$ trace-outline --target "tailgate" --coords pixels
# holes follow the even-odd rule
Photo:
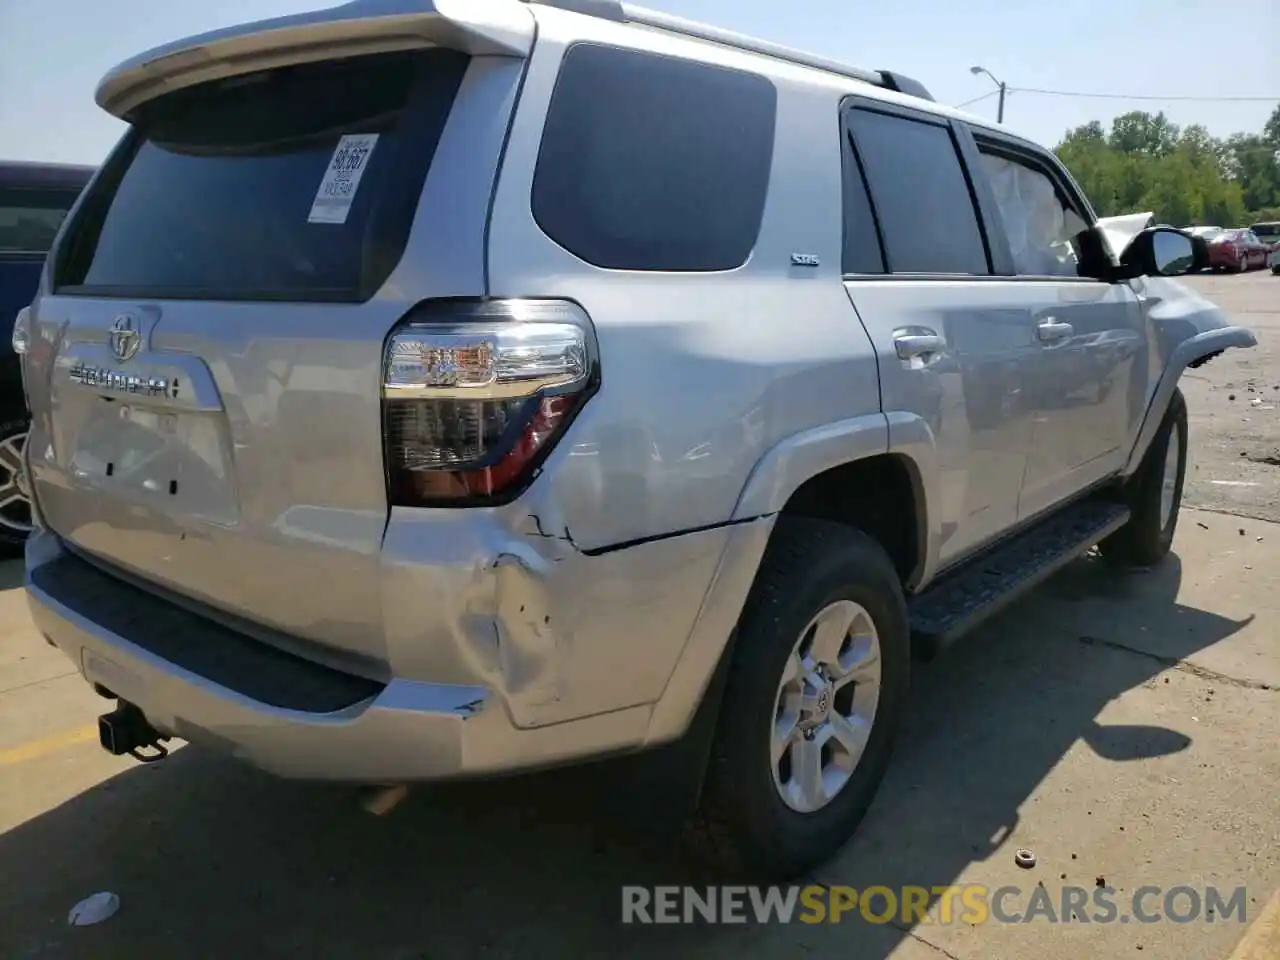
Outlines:
[[[478,58],[438,47],[301,63],[186,87],[135,108],[133,124],[55,254],[53,286],[33,310],[31,471],[44,523],[64,538],[121,571],[239,618],[312,640],[374,666],[383,660],[377,557],[387,516],[380,392],[383,345],[388,332],[415,303],[430,296],[483,293],[482,270],[459,270],[444,280],[426,259],[445,247],[469,249],[482,244],[483,222],[417,214],[425,183],[452,110],[464,108],[463,78]],[[426,196],[448,192],[448,174]]]

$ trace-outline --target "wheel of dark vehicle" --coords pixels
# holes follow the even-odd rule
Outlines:
[[[710,854],[718,871],[769,882],[790,879],[830,859],[847,842],[866,813],[887,768],[906,700],[910,667],[909,634],[905,600],[895,568],[880,545],[861,532],[833,522],[784,516],[778,523],[739,623],[731,665],[695,824],[700,851]]]
[[[23,461],[23,451],[30,423],[24,419],[6,421],[0,425],[0,552],[12,555],[21,549],[32,529],[32,519],[30,499]]]
[[[1186,402],[1180,390],[1176,388],[1165,416],[1139,469],[1122,491],[1122,497],[1133,512],[1127,524],[1102,542],[1100,549],[1105,558],[1119,566],[1142,567],[1154,565],[1169,552],[1177,525],[1185,477],[1188,428]]]
[[[1237,265],[1238,272],[1243,273],[1247,272],[1249,268],[1249,261],[1247,255],[1242,254]]]

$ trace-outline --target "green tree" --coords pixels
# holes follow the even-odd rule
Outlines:
[[[1160,221],[1178,224],[1216,224],[1231,226],[1249,222],[1251,213],[1280,203],[1280,108],[1276,108],[1261,135],[1238,134],[1224,142],[1214,137],[1200,124],[1180,129],[1162,114],[1132,111],[1114,118],[1109,131],[1096,121],[1068,130],[1056,152],[1085,191],[1100,216],[1107,216],[1151,210]]]

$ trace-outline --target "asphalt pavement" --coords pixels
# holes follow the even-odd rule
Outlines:
[[[1280,522],[1280,296],[1280,277],[1263,270],[1242,275],[1202,274],[1183,281],[1228,311],[1238,324],[1254,329],[1259,344],[1250,350],[1230,350],[1201,367],[1185,372],[1182,389],[1188,401],[1191,455],[1183,502],[1205,508]]]

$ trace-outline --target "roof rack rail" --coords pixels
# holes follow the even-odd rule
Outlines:
[[[618,22],[634,23],[751,52],[758,53],[788,62],[859,80],[906,95],[934,102],[934,98],[920,82],[903,74],[887,70],[870,70],[745,35],[618,0],[522,0],[568,11]]]

